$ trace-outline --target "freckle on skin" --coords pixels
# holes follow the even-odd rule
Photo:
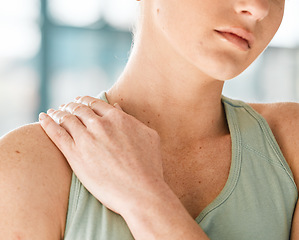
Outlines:
[[[22,239],[21,235],[17,234],[15,235],[16,239],[15,237],[16,240],[21,240]]]
[[[123,101],[123,98],[121,98],[121,101]]]
[[[15,152],[18,154],[20,154],[20,151],[16,150]]]
[[[158,9],[157,9],[157,13],[158,15],[160,10]]]
[[[150,124],[150,121],[148,121],[148,124]]]

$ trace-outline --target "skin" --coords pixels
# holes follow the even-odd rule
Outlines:
[[[80,98],[77,102],[69,103],[58,111],[49,111],[51,118],[47,117],[41,121],[41,125],[52,140],[63,153],[72,168],[79,178],[96,197],[110,208],[124,217],[136,239],[209,239],[193,220],[221,191],[227,179],[231,154],[230,137],[221,101],[221,92],[225,80],[236,76],[248,67],[265,48],[279,27],[283,13],[284,0],[257,0],[199,1],[193,0],[183,1],[143,0],[141,4],[140,28],[136,37],[133,52],[125,69],[116,84],[108,91],[107,96],[110,104],[119,103],[118,109],[89,97]],[[13,167],[17,171],[15,183],[31,185],[30,178],[24,177],[24,173],[35,173],[34,178],[43,179],[45,187],[39,191],[54,191],[59,185],[41,176],[57,177],[60,181],[60,190],[55,198],[40,208],[46,213],[42,218],[46,229],[37,230],[34,236],[45,239],[47,231],[63,238],[71,169],[66,166],[64,157],[42,131],[38,125],[24,127],[11,133],[1,140],[0,150],[0,161],[14,165],[22,160],[24,168]],[[275,104],[271,105],[252,105],[256,110],[266,118],[292,170],[297,186],[299,182],[298,148],[296,144],[299,128],[296,120],[299,115],[299,108],[297,104]],[[30,219],[32,226],[28,226],[29,211],[36,205],[40,206],[39,196],[45,193],[37,191],[29,201],[28,210],[19,206],[18,199],[13,201],[15,193],[1,181],[0,191],[5,191],[4,203],[8,206],[5,213],[8,218],[4,219],[0,218],[0,226],[11,226],[2,231],[8,240],[12,236],[31,236],[36,219]],[[216,34],[214,30],[223,27],[241,27],[253,33],[255,40],[249,51],[242,51]],[[292,239],[299,239],[299,222],[297,210],[293,222]],[[11,216],[14,209],[18,209],[26,213],[21,216],[17,210],[18,225],[12,225],[15,219]],[[98,174],[103,165],[108,167],[112,175]],[[102,163],[91,156],[105,155],[107,161]],[[139,191],[132,191],[131,186],[135,186],[137,178],[140,185]],[[52,156],[50,172],[46,167],[48,156]],[[12,173],[1,169],[8,180],[12,179]],[[41,155],[41,162],[32,169],[32,165]],[[137,213],[129,210],[137,206],[142,210]],[[100,198],[106,190],[110,193],[106,199]],[[16,140],[26,137],[27,141],[16,144]],[[119,168],[116,159],[120,161],[125,168]],[[32,134],[26,134],[29,128],[35,129]],[[147,221],[155,216],[155,222],[151,224]],[[21,186],[21,193],[26,195],[25,189]],[[62,172],[53,174],[60,167]],[[176,183],[175,179],[179,179],[183,184]],[[50,211],[57,208],[56,215]],[[15,233],[16,226],[21,230]],[[36,146],[34,150],[30,152],[31,147]],[[62,205],[57,199],[63,199]],[[214,145],[219,146],[216,152]],[[173,214],[174,207],[178,211]],[[15,151],[21,152],[20,157]],[[52,118],[61,124],[56,124]],[[144,152],[148,148],[152,150]],[[122,199],[121,203],[116,199]]]

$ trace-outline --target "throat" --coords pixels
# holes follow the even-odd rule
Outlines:
[[[122,91],[118,88],[118,91],[114,91],[110,90],[108,94],[108,99],[110,104],[119,103],[123,110],[148,126],[156,130],[162,139],[173,138],[180,139],[184,138],[188,141],[194,138],[203,138],[222,135],[228,132],[228,129],[224,107],[221,99],[221,95],[205,97],[205,96],[198,97],[199,93],[192,97],[187,94],[178,97],[178,94],[173,94],[176,96],[169,96],[166,94],[158,91],[154,91],[150,89],[145,92],[142,88],[138,89],[138,92],[131,90],[134,93]]]
[[[167,115],[164,113],[160,113],[155,115],[151,114],[144,119],[141,117],[143,123],[144,123],[151,128],[155,129],[158,132],[161,139],[161,143],[167,145],[171,150],[178,151],[186,146],[190,146],[197,142],[206,142],[207,139],[217,139],[227,135],[229,135],[229,129],[224,110],[218,112],[217,117],[214,117],[202,114],[194,115],[182,116],[175,114],[171,114]]]

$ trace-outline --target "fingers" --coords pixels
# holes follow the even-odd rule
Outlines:
[[[86,128],[82,123],[76,116],[69,113],[65,111],[58,110],[56,111],[52,109],[51,109],[46,113],[53,119],[57,125],[66,130],[66,131],[70,136],[73,140],[80,138],[86,129]]]
[[[63,114],[71,114],[75,116],[88,128],[90,127],[91,123],[93,123],[99,120],[100,116],[99,116],[89,107],[81,103],[76,103],[72,102],[68,104],[59,109],[65,113]]]
[[[114,107],[102,100],[88,96],[84,96],[84,97],[77,98],[77,103],[81,103],[85,105],[90,107],[96,114],[100,116],[104,116],[106,114],[111,110],[115,108]]]
[[[60,110],[69,112],[70,113],[75,115],[81,119],[81,120],[85,121],[84,118],[89,119],[87,118],[94,117],[93,113],[97,113],[95,114],[102,117],[106,114],[111,110],[116,109],[123,111],[119,104],[117,103],[116,103],[112,106],[104,101],[103,100],[87,96],[83,97],[77,97],[75,102],[72,102],[66,105],[63,105]],[[87,108],[83,106],[87,106],[89,108]]]
[[[54,126],[50,129],[54,129],[55,122],[58,124],[57,129],[64,128],[69,135],[74,140],[78,139],[86,132],[86,128],[92,129],[95,127],[95,123],[99,122],[101,117],[103,116],[113,109],[117,109],[122,110],[118,103],[112,106],[101,100],[96,98],[85,96],[87,97],[80,97],[76,98],[77,102],[72,102],[62,106],[56,111],[52,109],[48,111],[49,116],[55,121],[50,122],[50,126]]]
[[[64,128],[59,125],[48,115],[42,112],[39,116],[39,121],[42,127],[46,133],[54,143],[60,150],[63,153],[71,151],[74,143],[72,138],[70,134]]]
[[[100,118],[102,117],[110,111],[114,109],[122,110],[119,104],[114,104],[114,106],[112,106],[105,102],[99,99],[91,97],[85,96],[87,97],[79,97],[75,99],[78,101],[69,103],[67,105],[63,105],[59,110],[64,111],[74,115],[78,117],[83,124],[88,128],[93,128],[95,123],[97,123],[101,120]]]

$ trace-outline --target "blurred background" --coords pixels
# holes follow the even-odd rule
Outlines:
[[[120,74],[126,63],[130,52],[132,36],[131,32],[137,12],[138,2],[134,0],[0,0],[0,118],[0,136],[17,127],[37,120],[39,111],[45,111],[51,107],[57,108],[61,104],[72,100],[79,95],[88,95],[95,96],[102,91],[110,88]],[[299,14],[299,0],[288,0],[286,4],[286,13],[280,30],[269,46],[265,51],[251,67],[238,77],[226,83],[224,92],[226,96],[252,102],[299,101]]]

